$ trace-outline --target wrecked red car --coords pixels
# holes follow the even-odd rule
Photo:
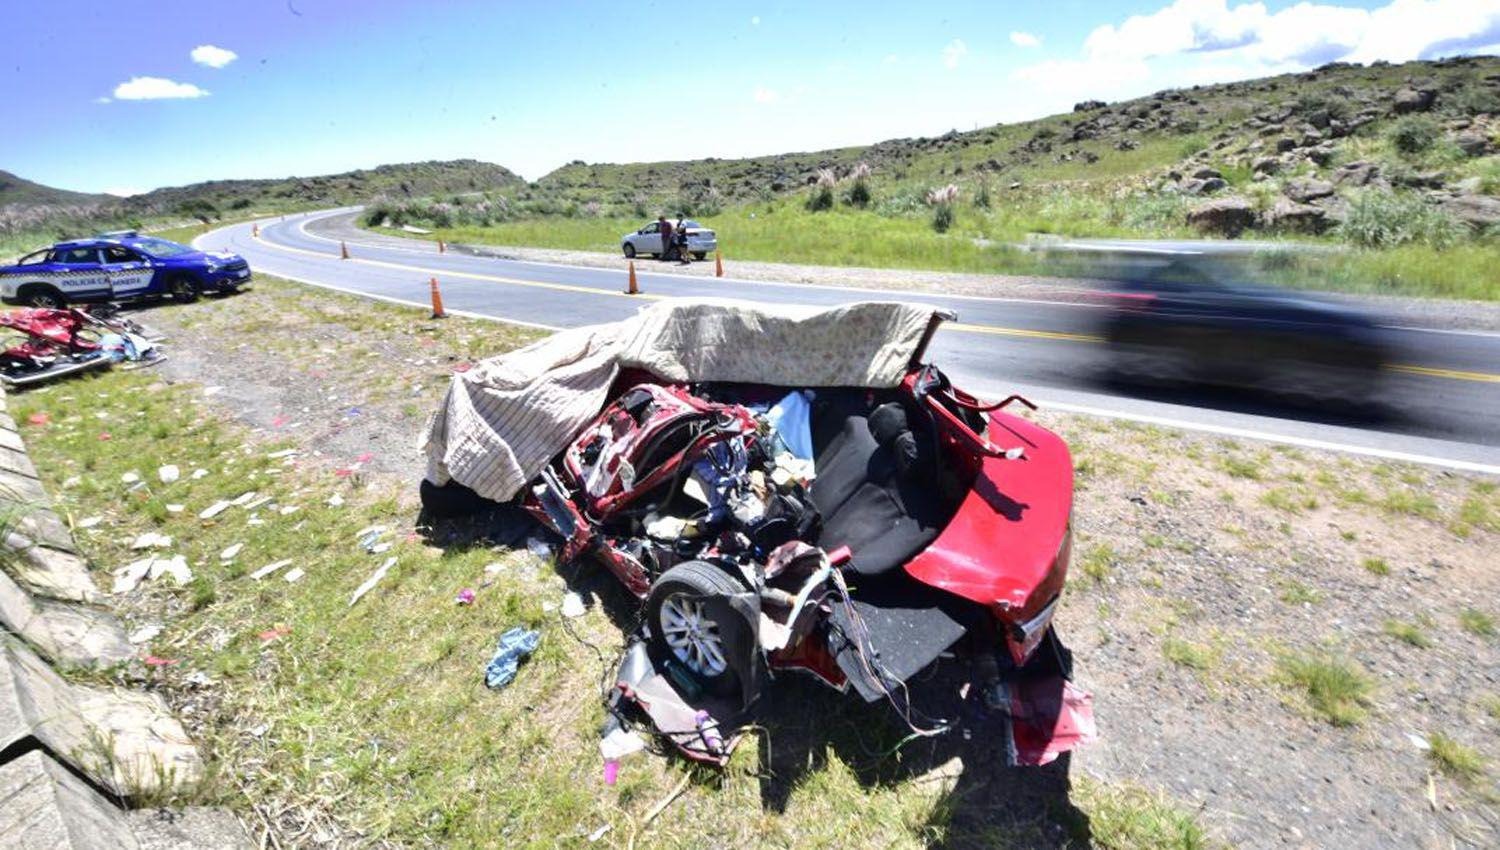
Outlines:
[[[1052,624],[1067,572],[1071,547],[1072,463],[1061,438],[1011,410],[1032,405],[1017,395],[989,405],[960,390],[921,356],[944,314],[933,312],[888,386],[812,386],[717,380],[678,381],[626,363],[613,372],[603,406],[515,497],[520,506],[564,540],[559,561],[595,560],[644,602],[641,633],[624,654],[610,698],[613,709],[643,714],[689,757],[720,763],[735,744],[733,733],[776,677],[795,671],[871,702],[887,700],[917,733],[942,731],[913,717],[908,682],[943,658],[967,667],[967,697],[985,714],[1015,764],[1043,764],[1094,735],[1089,696],[1069,682],[1071,662]],[[452,418],[473,407],[450,399],[445,414]],[[444,457],[462,460],[448,432]],[[451,428],[441,413],[433,429]]]

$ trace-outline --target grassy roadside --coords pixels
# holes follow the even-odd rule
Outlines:
[[[1156,791],[1074,773],[1071,808],[1019,824],[1006,812],[966,811],[967,796],[948,794],[952,782],[899,768],[905,757],[870,760],[901,739],[895,727],[871,726],[869,713],[809,685],[789,684],[800,711],[815,706],[819,722],[750,740],[723,775],[648,755],[628,760],[615,789],[602,785],[597,749],[599,656],[569,634],[556,612],[566,584],[553,566],[530,553],[479,546],[434,547],[415,534],[412,482],[381,475],[302,427],[250,429],[238,424],[195,384],[170,384],[150,370],[110,373],[10,398],[18,422],[47,412],[48,424],[27,426],[25,436],[62,512],[78,529],[79,544],[102,571],[136,560],[131,541],[147,530],[169,535],[195,574],[185,587],[163,579],[119,599],[131,629],[160,622],[164,631],[140,649],[172,663],[145,671],[179,708],[214,765],[216,780],[204,793],[245,811],[249,821],[270,820],[284,844],[319,834],[357,833],[366,840],[405,846],[550,846],[578,842],[608,824],[602,846],[723,844],[833,846],[1031,846],[1090,831],[1100,847],[1197,848],[1210,843],[1196,817]],[[508,344],[498,325],[456,319],[434,324],[397,309],[266,279],[253,296],[169,308],[162,315],[209,336],[230,325],[257,342],[239,355],[267,369],[291,354],[285,339],[331,349],[325,359],[349,364],[325,376],[330,394],[372,371],[330,338],[358,326],[363,337],[434,335],[433,360],[464,356],[477,336],[493,350]],[[518,623],[542,629],[542,646],[511,686],[499,693],[484,689],[481,672],[499,633]],[[584,584],[598,596],[585,616],[567,625],[608,657],[621,643],[621,628],[605,611],[620,595],[607,583]],[[300,315],[292,327],[255,329],[250,314],[287,310],[295,301]],[[389,557],[397,560],[384,580],[351,609],[349,594]],[[359,531],[385,524],[390,551],[372,555],[358,544]],[[808,736],[807,764],[780,776],[789,766],[781,752]],[[254,491],[248,502],[202,520],[202,510]],[[648,813],[683,782],[685,793],[647,824]],[[479,589],[474,606],[458,607],[453,598],[465,586]],[[166,463],[179,466],[181,479],[163,484],[156,471]],[[285,558],[293,562],[262,580],[249,574]],[[780,812],[765,807],[771,785],[787,798]],[[427,410],[440,386],[427,386],[419,399]],[[131,472],[146,483],[134,489],[121,478]],[[283,577],[295,568],[306,575],[292,584]]]
[[[1164,223],[1147,229],[1126,223],[1132,214],[1086,193],[1064,194],[1040,201],[1004,202],[1005,209],[962,209],[952,231],[936,234],[924,218],[886,216],[847,208],[813,214],[799,202],[786,201],[735,208],[697,219],[717,232],[725,258],[812,265],[886,268],[990,274],[1075,276],[1086,271],[1013,247],[1034,233],[1055,233],[1075,237],[1179,238],[1193,235],[1187,228]],[[1315,254],[1296,254],[1299,244],[1330,245],[1326,242],[1286,243],[1291,250],[1265,256],[1258,271],[1270,282],[1297,288],[1375,294],[1500,301],[1500,245],[1488,239],[1441,248],[1419,244]],[[551,248],[619,254],[621,237],[642,225],[637,217],[533,217],[479,226],[437,227],[429,234],[414,234],[395,228],[374,228],[377,232],[411,238],[466,244]]]

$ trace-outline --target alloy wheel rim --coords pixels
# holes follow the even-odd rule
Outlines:
[[[663,602],[659,617],[662,636],[675,657],[697,675],[716,678],[728,669],[722,640],[716,623],[705,615],[703,603],[684,594],[673,594]]]

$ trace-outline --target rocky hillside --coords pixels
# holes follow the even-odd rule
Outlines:
[[[1364,66],[1335,63],[1309,72],[1244,82],[1170,90],[1122,103],[1083,102],[1069,114],[929,138],[895,139],[868,146],[736,160],[611,164],[570,163],[538,180],[532,194],[638,213],[663,203],[709,214],[720,205],[773,200],[816,183],[821,172],[841,181],[863,161],[887,195],[954,182],[974,197],[981,187],[1015,193],[1018,201],[1041,192],[1094,188],[1206,199],[1203,210],[1190,210],[1188,221],[1206,231],[1236,233],[1252,227],[1319,231],[1347,218],[1352,189],[1393,187],[1410,189],[1460,220],[1484,227],[1500,219],[1500,202],[1492,197],[1500,178],[1494,135],[1500,124],[1500,59],[1486,57]]]

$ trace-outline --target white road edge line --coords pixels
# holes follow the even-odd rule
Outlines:
[[[1128,412],[1062,402],[1049,401],[1040,396],[1037,400],[1040,407],[1110,419],[1119,419],[1186,430],[1314,449],[1332,451],[1483,474],[1500,475],[1500,465],[1458,460],[1309,438],[1281,435],[1247,428],[1199,423],[1168,417]],[[341,293],[421,309],[428,309],[431,305],[416,301],[367,293],[344,287],[319,282],[269,269],[266,274]],[[513,324],[557,332],[561,327],[459,310],[446,310],[451,314],[467,318]],[[210,234],[194,238],[193,247],[198,248],[197,242]]]

